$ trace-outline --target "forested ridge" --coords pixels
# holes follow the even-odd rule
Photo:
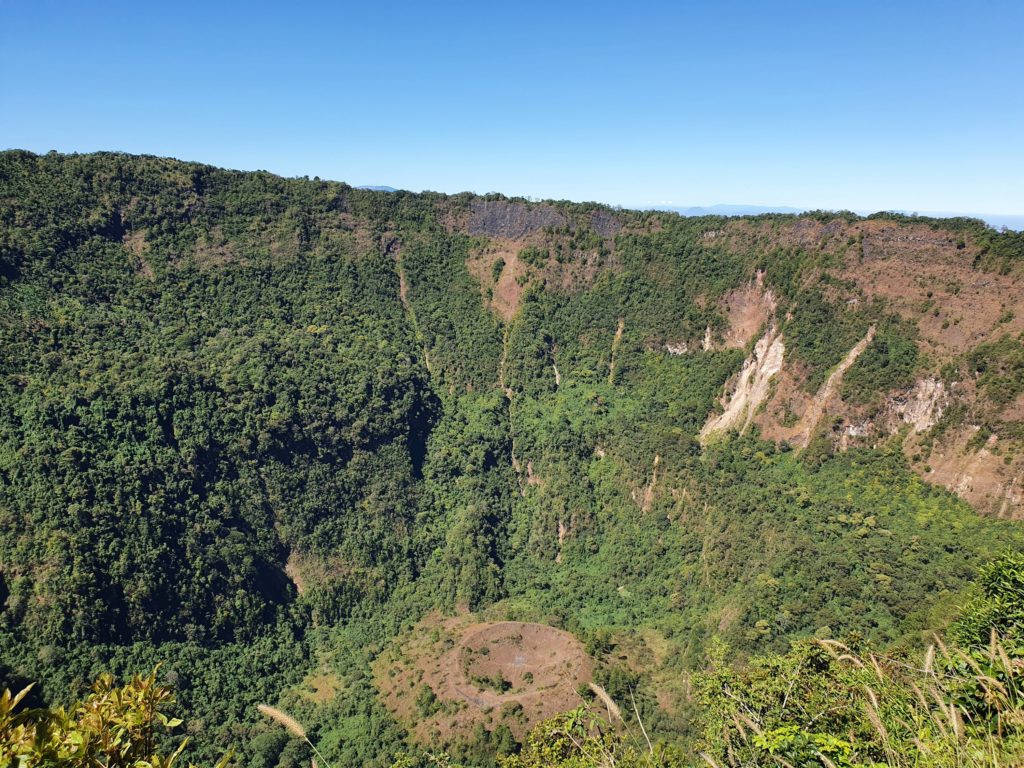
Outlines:
[[[530,765],[529,726],[512,706],[466,718],[420,678],[407,686],[420,717],[455,717],[420,739],[404,705],[380,694],[380,659],[431,616],[471,615],[480,623],[510,621],[558,626],[579,639],[594,662],[593,680],[672,754],[696,755],[698,741],[730,718],[699,697],[728,677],[732,690],[764,695],[757,671],[771,664],[815,670],[824,685],[858,686],[811,639],[842,641],[858,653],[916,654],[957,616],[962,645],[982,647],[988,625],[1018,626],[1003,605],[978,625],[978,569],[1024,544],[1018,516],[1024,382],[1021,280],[1024,238],[971,221],[822,213],[729,220],[487,196],[368,191],[337,183],[120,154],[66,155],[7,151],[0,161],[0,690],[37,682],[26,701],[38,706],[82,699],[102,672],[127,678],[155,669],[188,724],[187,757],[211,764],[230,749],[242,766],[307,766],[310,745],[260,714],[257,704],[273,704],[297,717],[332,766],[416,764],[429,753],[480,766],[527,747],[511,766]],[[909,309],[883,290],[888,261],[903,259],[908,278],[942,258],[950,273]],[[984,329],[952,310],[974,280],[1001,294]],[[705,427],[738,399],[744,375],[753,383],[746,417],[717,432]],[[773,373],[769,351],[786,347]]]

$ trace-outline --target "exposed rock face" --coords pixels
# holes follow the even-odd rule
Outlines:
[[[620,231],[622,227],[622,223],[620,217],[606,210],[598,210],[591,214],[590,219],[590,226],[595,232],[603,237],[612,237]]]
[[[725,297],[723,309],[728,325],[719,341],[709,324],[704,333],[698,347],[706,352],[716,349],[741,349],[747,346],[757,333],[773,322],[777,306],[777,300],[773,291],[764,285],[764,271],[758,271],[755,278],[743,287],[734,290]],[[669,340],[664,346],[670,354],[685,354],[690,348],[690,341]]]
[[[1024,282],[1019,273],[1003,274],[976,268],[977,245],[932,226],[875,220],[823,222],[804,218],[785,223],[736,219],[702,236],[718,247],[748,253],[770,243],[775,247],[803,248],[828,255],[823,292],[830,303],[847,311],[863,311],[877,301],[918,328],[917,345],[928,366],[909,389],[879,393],[869,402],[844,401],[840,395],[845,375],[873,340],[873,329],[852,348],[815,393],[806,388],[809,371],[797,358],[783,362],[785,347],[779,328],[791,319],[795,308],[774,292],[761,272],[724,296],[717,308],[726,322],[686,336],[652,338],[647,348],[673,355],[755,346],[721,399],[725,411],[708,419],[700,435],[702,441],[731,430],[744,432],[755,422],[764,437],[803,448],[827,423],[835,449],[877,446],[899,434],[911,465],[924,479],[957,493],[984,514],[1024,518],[1024,452],[1021,448],[1024,396],[1009,404],[988,403],[968,376],[952,385],[937,374],[945,364],[963,365],[964,356],[980,344],[1024,333],[1024,311],[1016,309]],[[485,303],[506,321],[515,315],[525,286],[542,280],[549,289],[572,293],[592,285],[599,272],[620,270],[613,239],[605,240],[603,254],[574,252],[569,260],[530,265],[517,257],[523,248],[553,249],[568,230],[586,228],[611,239],[626,219],[612,211],[601,210],[570,218],[556,206],[506,201],[477,201],[462,224],[470,233],[487,235],[489,241],[469,258],[470,271],[480,282]],[[608,381],[615,383],[619,365],[616,353],[623,334],[621,321],[613,339]],[[983,425],[997,437],[983,447],[972,424]],[[956,415],[955,423],[939,424],[945,414]],[[643,486],[634,498],[645,507]],[[562,376],[553,368],[557,387]]]
[[[710,417],[699,435],[703,443],[714,434],[735,429],[741,433],[745,431],[759,408],[768,398],[773,377],[782,369],[785,347],[781,335],[773,324],[758,341],[751,356],[744,361],[742,369],[731,392],[723,402],[725,409],[720,415]]]
[[[795,446],[806,446],[828,408],[836,397],[845,374],[861,355],[874,338],[875,326],[871,326],[864,338],[854,346],[832,372],[816,393],[794,430],[786,438]]]
[[[478,200],[471,204],[468,216],[451,217],[448,221],[450,231],[480,236],[483,243],[470,250],[467,264],[470,274],[479,281],[483,302],[505,321],[510,321],[517,313],[523,293],[531,285],[543,285],[548,289],[570,294],[587,289],[603,271],[617,271],[620,267],[614,255],[614,235],[623,228],[623,216],[601,208],[582,216],[570,216],[556,206],[548,204],[531,204],[501,200]],[[600,236],[597,245],[592,242],[583,247],[573,239],[579,230],[590,230]],[[520,259],[524,249],[532,249],[531,258]]]
[[[914,386],[908,390],[891,395],[876,416],[859,420],[848,421],[839,432],[837,445],[842,451],[855,445],[871,444],[877,437],[887,437],[898,433],[907,425],[911,427],[908,439],[908,448],[913,442],[912,437],[927,432],[938,422],[950,400],[950,394],[942,380],[934,377],[926,377],[915,382]]]
[[[845,450],[854,445],[859,444],[872,435],[874,431],[874,424],[869,420],[861,422],[845,424],[840,432],[837,444],[840,450]]]
[[[999,517],[1019,517],[1019,510],[1024,507],[1024,494],[1021,487],[1021,478],[1019,475],[1012,478],[1008,485],[1004,487],[1003,499],[998,514]]]
[[[1002,440],[997,432],[990,435],[982,446],[978,444],[979,424],[966,423],[933,433],[948,408],[954,404],[984,410],[971,383],[946,384],[936,376],[917,380],[911,389],[890,395],[881,407],[858,417],[841,403],[834,403],[830,411],[847,421],[834,434],[836,448],[843,450],[857,446],[876,446],[895,435],[905,434],[903,449],[914,467],[928,482],[942,486],[961,497],[983,514],[1018,519],[1024,517],[1024,459],[1013,443]],[[772,433],[774,439],[782,439],[778,434]]]
[[[948,400],[948,394],[942,381],[936,378],[925,378],[917,381],[911,392],[890,398],[887,409],[888,413],[896,423],[892,425],[897,432],[899,423],[910,424],[915,434],[924,432],[934,426],[941,417]]]
[[[472,204],[468,226],[469,234],[517,240],[528,236],[548,227],[564,227],[567,223],[565,216],[555,207],[548,205],[531,205],[500,200],[496,201],[477,201]]]
[[[285,573],[295,586],[298,593],[301,595],[305,593],[307,585],[303,576],[300,563],[301,557],[294,549],[289,555],[285,567]]]
[[[981,513],[1024,519],[1024,394],[1010,403],[992,403],[969,378],[950,385],[937,374],[948,363],[963,370],[965,356],[979,345],[1024,335],[1024,311],[1020,310],[1024,279],[1019,271],[998,271],[977,268],[985,249],[970,237],[925,223],[901,223],[879,219],[855,221],[799,219],[788,223],[736,219],[702,237],[739,254],[762,248],[765,241],[779,247],[809,250],[828,255],[826,298],[836,306],[859,312],[877,302],[916,327],[921,360],[929,366],[908,390],[881,393],[869,403],[846,402],[840,396],[843,377],[868,344],[860,342],[816,393],[806,391],[807,371],[798,360],[787,360],[771,381],[767,402],[754,394],[758,380],[770,368],[766,346],[749,357],[724,401],[725,413],[709,419],[700,435],[704,441],[714,432],[747,429],[752,419],[766,438],[802,446],[832,417],[838,425],[830,434],[836,449],[878,445],[904,434],[903,449],[913,468],[926,480],[958,494]],[[727,295],[721,308],[729,324],[718,337],[667,340],[666,348],[676,354],[699,348],[741,348],[778,317],[778,323],[791,321],[793,307],[775,306],[775,298],[761,276]],[[984,445],[979,444],[978,424],[993,433]],[[946,414],[955,417],[951,423],[940,423]]]

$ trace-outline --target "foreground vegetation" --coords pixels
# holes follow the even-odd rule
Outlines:
[[[129,678],[162,662],[154,685],[172,687],[191,734],[180,759],[212,765],[234,746],[239,764],[282,768],[308,763],[308,745],[258,713],[263,703],[293,714],[331,765],[387,766],[399,752],[416,762],[424,751],[376,694],[370,665],[394,637],[432,610],[547,623],[577,634],[597,661],[597,679],[623,712],[635,711],[666,756],[703,750],[719,763],[758,760],[773,748],[791,763],[825,732],[850,745],[850,761],[890,760],[860,721],[851,737],[846,725],[789,732],[814,702],[790,696],[779,714],[763,703],[753,727],[719,695],[767,696],[764,670],[815,670],[822,690],[857,690],[874,671],[867,648],[907,663],[953,616],[979,566],[1005,548],[1023,548],[1018,525],[980,518],[967,504],[915,476],[895,442],[836,454],[824,439],[801,453],[750,434],[700,446],[698,432],[748,350],[698,343],[727,325],[719,299],[761,273],[791,316],[785,329],[795,360],[819,378],[874,324],[879,341],[850,372],[841,397],[862,404],[910,381],[926,361],[913,344],[914,331],[878,302],[847,308],[821,273],[834,256],[780,242],[728,248],[713,234],[725,221],[553,204],[525,252],[517,313],[506,322],[488,306],[505,265],[474,275],[466,264],[497,241],[486,203],[527,219],[535,209],[520,201],[361,191],[340,184],[123,155],[60,156],[0,153],[0,682],[14,692],[35,681],[21,706],[75,713],[102,672]],[[976,349],[959,362],[995,402],[1019,395],[1019,338]],[[443,735],[430,748],[465,764],[488,765],[520,747],[494,722]],[[977,270],[1020,269],[1019,236],[964,221],[940,224],[979,247]],[[37,723],[39,739],[67,745],[84,725],[70,713],[59,727]],[[843,640],[865,668],[819,645],[791,645],[812,637]],[[879,662],[893,688],[930,685]],[[172,756],[178,744],[159,740],[131,759]],[[753,223],[786,228],[814,218],[762,217]],[[620,749],[614,723],[590,750]],[[879,715],[894,739],[904,738],[891,713],[880,703]],[[640,761],[651,756],[642,742],[622,744]],[[692,341],[687,355],[666,352],[668,341]],[[514,760],[542,760],[529,744]]]
[[[519,753],[499,758],[501,768],[593,768],[612,766],[802,766],[822,768],[865,768],[869,766],[907,766],[952,767],[1016,765],[1024,758],[1024,556],[1010,553],[983,567],[978,591],[943,640],[939,638],[922,654],[914,652],[880,654],[860,647],[864,639],[852,639],[848,645],[834,640],[799,640],[785,653],[756,656],[743,663],[730,662],[726,647],[715,645],[703,670],[695,676],[693,694],[698,704],[697,728],[687,749],[650,735],[631,695],[632,711],[604,720],[585,706],[537,726]],[[432,756],[426,764],[448,764],[447,756]],[[395,766],[412,764],[402,759]]]
[[[705,669],[694,677],[694,694],[700,709],[693,754],[648,733],[631,690],[632,713],[608,709],[608,720],[597,716],[601,699],[538,725],[521,748],[498,758],[500,768],[621,768],[696,765],[747,766],[764,765],[854,768],[879,765],[953,767],[1015,765],[1024,755],[1024,559],[1012,553],[989,564],[982,571],[980,593],[967,606],[945,642],[938,640],[921,658],[911,655],[878,654],[829,640],[797,641],[787,653],[758,656],[741,665],[729,662],[723,645],[712,649]],[[28,766],[140,766],[169,768],[186,746],[183,740],[170,754],[160,754],[158,729],[169,731],[182,723],[166,714],[173,700],[168,689],[157,684],[155,673],[116,689],[109,676],[101,676],[86,699],[67,710],[17,708],[30,689],[0,697],[0,759]],[[325,760],[300,723],[279,709],[263,705],[258,709],[319,759]],[[420,757],[406,753],[395,760],[392,768],[412,768],[417,765],[454,766],[449,755],[428,753]],[[230,762],[230,753],[218,765]]]

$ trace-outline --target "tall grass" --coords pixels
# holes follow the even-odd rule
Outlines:
[[[295,737],[304,741],[327,768],[332,768],[309,738],[305,729],[296,719],[280,709],[264,704],[260,704],[256,707],[260,712],[279,724]],[[315,758],[312,762],[312,768],[318,768],[318,764]]]
[[[838,696],[849,696],[844,730],[830,727],[829,713],[802,712],[800,717],[780,725],[778,714],[787,707],[768,712],[737,699],[731,710],[732,723],[717,756],[701,754],[709,765],[737,768],[759,765],[797,766],[820,765],[829,768],[891,767],[896,768],[978,768],[1024,766],[1024,659],[1014,658],[993,631],[988,647],[963,648],[951,647],[937,638],[919,662],[872,654],[859,655],[836,641],[819,641],[839,667],[835,680]]]

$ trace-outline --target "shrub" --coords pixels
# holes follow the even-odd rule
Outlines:
[[[0,765],[17,765],[23,768],[45,768],[60,766],[64,768],[103,766],[107,768],[146,766],[150,768],[170,768],[184,749],[187,739],[182,740],[176,749],[168,753],[161,748],[162,735],[181,725],[182,721],[168,716],[167,712],[174,702],[170,689],[156,684],[156,670],[146,677],[135,676],[123,687],[117,687],[111,675],[100,675],[85,699],[67,708],[17,709],[31,689],[31,685],[15,695],[8,689],[0,696]],[[218,763],[218,768],[226,766],[230,753]]]

